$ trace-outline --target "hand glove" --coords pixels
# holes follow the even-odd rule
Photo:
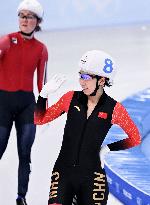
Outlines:
[[[40,96],[44,98],[48,98],[48,96],[50,93],[54,93],[66,80],[66,77],[64,75],[60,74],[57,74],[53,76],[43,87],[40,93]]]
[[[109,147],[106,145],[107,146],[103,146],[100,151],[100,157],[101,163],[101,167],[104,168],[104,163],[105,157],[110,151]]]

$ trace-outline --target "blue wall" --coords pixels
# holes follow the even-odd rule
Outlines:
[[[49,29],[47,30],[55,29],[74,28],[88,26],[118,25],[138,23],[150,23],[150,14],[149,10],[150,6],[150,0],[54,0],[39,0],[42,4],[45,10],[45,19],[43,25],[43,29]],[[20,0],[1,0],[0,11],[0,33],[10,31],[17,30],[17,24],[16,9]]]

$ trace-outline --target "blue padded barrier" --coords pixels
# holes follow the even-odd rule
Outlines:
[[[149,133],[146,137],[145,136],[141,145],[141,149],[142,151],[149,160],[150,160],[150,135]]]
[[[131,117],[137,126],[140,132],[142,139],[141,145],[130,149],[116,152],[112,152],[106,157],[105,164],[105,168],[109,185],[110,190],[123,204],[128,205],[150,205],[150,145],[150,88],[148,88],[124,100],[122,103],[125,107],[129,113]],[[115,141],[120,140],[127,137],[125,133],[117,126],[113,126],[110,130],[103,144],[108,144]]]

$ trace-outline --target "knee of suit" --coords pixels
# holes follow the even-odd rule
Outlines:
[[[31,148],[29,148],[25,146],[24,147],[22,146],[23,147],[18,147],[18,151],[19,161],[30,162],[31,162],[31,156],[30,158],[31,152]]]

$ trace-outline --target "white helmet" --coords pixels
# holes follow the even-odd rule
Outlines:
[[[79,62],[79,65],[80,71],[87,72],[87,73],[96,75],[109,78],[110,81],[112,82],[116,72],[116,65],[114,59],[108,54],[103,51],[99,50],[90,50],[92,51],[87,51],[81,58]]]
[[[41,18],[43,17],[43,13],[44,13],[43,9],[40,3],[36,0],[23,0],[19,5],[17,10],[18,14],[21,10],[28,10],[36,14],[37,16],[37,17]]]

